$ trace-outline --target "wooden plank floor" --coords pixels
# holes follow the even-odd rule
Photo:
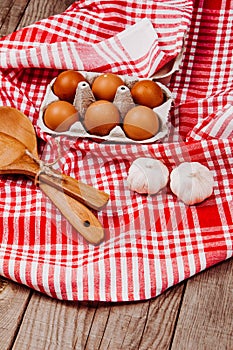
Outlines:
[[[216,266],[168,290],[160,296],[152,300],[132,303],[110,303],[64,302],[52,299],[15,283],[0,277],[0,350],[68,350],[72,349],[105,350],[131,349],[150,350],[214,350],[233,350],[233,260],[231,259]],[[74,1],[71,0],[6,0],[0,2],[0,37],[38,20],[63,11]]]

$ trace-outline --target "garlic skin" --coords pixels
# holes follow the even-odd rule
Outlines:
[[[129,169],[127,180],[130,190],[134,191],[140,194],[147,194],[152,195],[158,193],[161,189],[167,185],[169,176],[169,172],[166,166],[159,160],[151,158],[144,157],[140,157],[134,161],[131,165]]]
[[[172,192],[187,205],[191,205],[199,203],[205,200],[211,195],[213,191],[214,181],[213,176],[209,169],[205,166],[197,162],[184,162],[177,167],[173,169],[170,175],[170,187]]]

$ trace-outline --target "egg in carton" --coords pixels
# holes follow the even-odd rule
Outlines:
[[[56,78],[53,79],[47,87],[46,93],[43,101],[41,107],[38,121],[38,125],[43,132],[54,135],[66,135],[72,137],[78,137],[87,138],[104,141],[124,143],[153,143],[161,140],[168,134],[169,128],[169,123],[168,118],[173,99],[170,90],[163,84],[157,81],[157,83],[162,89],[164,97],[164,102],[157,107],[153,108],[153,110],[159,118],[159,130],[153,137],[138,141],[127,137],[121,125],[117,125],[110,131],[108,135],[102,136],[92,134],[85,129],[83,122],[86,111],[89,106],[96,101],[93,93],[91,87],[95,79],[103,73],[98,73],[82,71],[81,73],[84,77],[86,81],[82,81],[78,84],[73,104],[79,112],[79,120],[72,124],[69,130],[60,132],[52,130],[45,125],[43,118],[44,112],[48,105],[53,102],[60,100],[53,92],[53,85]],[[146,80],[135,76],[125,76],[119,75],[122,79],[125,85],[119,86],[114,97],[113,104],[118,108],[122,121],[129,110],[136,106],[134,102],[130,91],[134,84],[140,80]]]

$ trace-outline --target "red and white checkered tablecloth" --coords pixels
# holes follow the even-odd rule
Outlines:
[[[232,256],[233,232],[233,147],[232,132],[233,102],[232,56],[233,38],[233,0],[214,1],[206,0],[137,1],[82,0],[73,4],[63,13],[41,21],[1,39],[0,44],[0,105],[8,105],[20,109],[31,119],[41,139],[40,154],[49,159],[50,137],[39,130],[37,124],[39,109],[48,83],[58,74],[59,70],[69,68],[102,71],[111,71],[121,74],[153,75],[161,66],[177,56],[182,48],[184,36],[186,48],[180,70],[173,75],[169,87],[174,97],[174,105],[170,114],[172,126],[170,133],[163,142],[146,145],[102,143],[80,138],[76,139],[60,138],[62,154],[59,164],[62,171],[111,194],[107,207],[96,214],[105,228],[106,240],[98,246],[89,245],[79,235],[72,241],[73,229],[44,194],[29,180],[22,176],[0,176],[0,274],[56,298],[75,300],[129,301],[151,298],[158,295],[168,288],[205,269]],[[182,161],[198,161],[209,167],[214,176],[214,192],[206,201],[198,205],[186,206],[175,197],[168,186],[155,196],[145,196],[130,192],[126,182],[127,172],[132,161],[139,156],[154,157],[163,161],[171,170]]]

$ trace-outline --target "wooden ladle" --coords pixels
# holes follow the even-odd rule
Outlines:
[[[66,218],[87,241],[93,244],[98,244],[104,239],[104,231],[99,221],[95,216],[83,203],[95,209],[101,209],[107,202],[109,198],[107,194],[92,187],[63,174],[60,175],[56,173],[57,177],[46,174],[39,175],[40,187],[43,191],[52,201]],[[29,119],[22,112],[10,107],[0,107],[0,174],[24,174],[33,177],[37,176],[40,167],[38,163],[39,157],[37,151],[37,141],[34,128]],[[30,151],[30,156],[26,153]]]

